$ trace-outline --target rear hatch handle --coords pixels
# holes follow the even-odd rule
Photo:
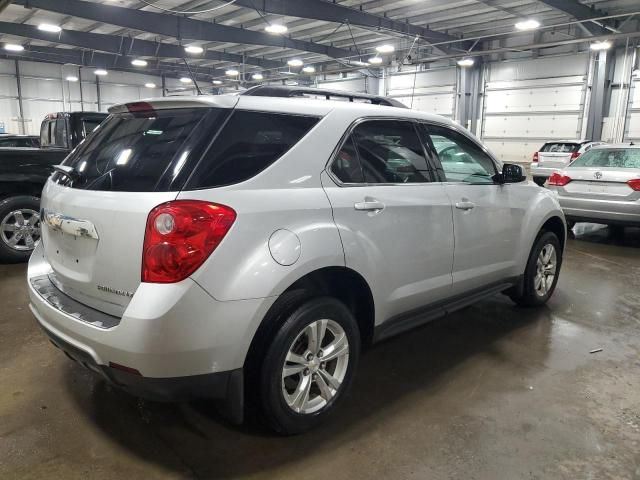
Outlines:
[[[95,225],[89,220],[78,219],[58,213],[42,209],[41,214],[41,221],[43,222],[53,230],[57,231],[78,237],[92,238],[98,241],[99,237]]]

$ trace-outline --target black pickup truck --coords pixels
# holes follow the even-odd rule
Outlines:
[[[106,118],[107,114],[94,112],[74,112],[70,113],[53,113],[46,116],[41,125],[40,134],[40,148],[0,148],[0,263],[26,261],[40,236],[39,199],[42,189],[54,166],[61,163],[70,152],[75,147]]]

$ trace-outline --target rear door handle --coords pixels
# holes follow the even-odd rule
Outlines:
[[[354,204],[355,210],[362,211],[381,211],[386,207],[383,203],[376,200],[367,200],[369,201],[359,202]]]
[[[474,208],[475,206],[476,205],[472,202],[468,201],[463,201],[455,203],[455,207],[458,209],[463,210],[470,210]]]

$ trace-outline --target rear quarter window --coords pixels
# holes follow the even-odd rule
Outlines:
[[[250,179],[274,163],[303,138],[318,122],[320,118],[310,116],[236,110],[222,129],[194,172],[186,187],[194,189],[210,188],[234,184]]]

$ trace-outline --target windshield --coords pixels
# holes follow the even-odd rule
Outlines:
[[[592,167],[603,168],[630,168],[640,169],[640,149],[636,148],[596,148],[587,152],[574,161],[568,168]]]

